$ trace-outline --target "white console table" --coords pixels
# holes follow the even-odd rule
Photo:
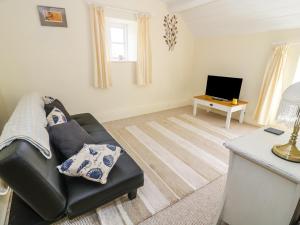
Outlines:
[[[197,106],[199,105],[207,107],[210,109],[215,109],[226,112],[227,114],[225,126],[227,130],[230,126],[231,118],[233,112],[235,112],[240,111],[240,115],[239,122],[243,123],[245,111],[246,111],[247,102],[245,101],[238,101],[238,104],[234,105],[233,106],[232,102],[226,101],[222,101],[216,100],[211,97],[206,95],[201,95],[203,96],[198,96],[194,97],[193,102],[193,115],[196,116],[197,112]]]
[[[230,225],[293,225],[299,216],[300,178],[300,164],[289,162],[275,156],[271,151],[273,145],[286,143],[289,139],[289,134],[278,136],[265,132],[262,128],[248,135],[229,141],[225,145],[230,151],[230,161],[227,182],[224,197],[224,202],[222,212],[220,215],[219,224],[226,223]]]

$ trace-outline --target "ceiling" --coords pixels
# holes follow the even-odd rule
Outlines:
[[[215,36],[224,35],[245,34],[285,29],[300,28],[300,0],[162,0],[167,4],[171,11],[175,13],[180,13],[194,34],[198,36]]]

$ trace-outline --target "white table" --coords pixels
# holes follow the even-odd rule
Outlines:
[[[299,212],[298,205],[300,194],[300,164],[289,162],[279,158],[271,152],[272,146],[276,144],[285,144],[289,139],[289,134],[278,136],[264,132],[262,128],[250,134],[230,141],[224,145],[231,151],[230,156],[230,162],[222,212],[220,216],[219,223],[224,222],[231,225],[288,225],[295,221],[295,212]]]
[[[203,95],[201,96],[195,96],[193,100],[193,114],[195,117],[197,113],[197,109],[198,105],[200,105],[208,108],[209,110],[208,111],[212,110],[210,109],[215,109],[226,112],[227,114],[226,119],[225,128],[228,129],[230,128],[230,124],[233,111],[234,112],[240,111],[240,115],[239,122],[243,123],[245,113],[247,104],[247,102],[243,101],[239,101],[237,105],[234,105],[230,102],[226,101],[222,101],[216,100],[209,96]]]

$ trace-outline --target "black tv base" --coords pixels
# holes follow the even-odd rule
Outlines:
[[[229,100],[222,98],[216,97],[212,97],[213,100],[224,101],[229,102]]]

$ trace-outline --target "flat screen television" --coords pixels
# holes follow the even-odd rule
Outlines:
[[[228,100],[230,101],[234,98],[239,99],[240,95],[240,92],[242,84],[243,79],[241,78],[226,77],[222,76],[208,75],[206,90],[206,95],[214,97],[218,99]]]

